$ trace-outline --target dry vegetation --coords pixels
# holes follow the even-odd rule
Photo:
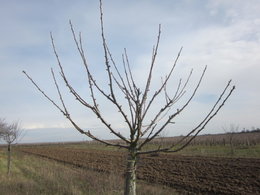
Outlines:
[[[259,194],[260,176],[260,159],[252,158],[234,158],[218,157],[186,156],[167,154],[155,156],[148,155],[140,157],[137,163],[138,168],[137,175],[138,179],[154,184],[166,185],[175,189],[181,192],[203,193],[232,194]],[[100,150],[76,148],[51,146],[41,146],[39,147],[29,147],[19,148],[24,152],[47,158],[56,160],[63,163],[73,165],[89,170],[94,170],[100,172],[105,173],[109,176],[111,173],[116,174],[119,178],[123,178],[125,168],[125,153],[118,151]]]
[[[230,145],[222,140],[229,138],[229,134],[212,136],[208,135],[201,136],[187,148],[176,155],[170,154],[166,155],[160,154],[156,156],[146,155],[138,160],[138,178],[141,182],[138,185],[137,190],[138,194],[177,194],[190,193],[194,194],[201,193],[234,194],[259,194],[260,176],[260,132],[252,132],[254,133],[234,134],[234,154],[230,153]],[[16,152],[13,165],[14,171],[9,179],[2,174],[0,183],[0,191],[6,194],[123,194],[124,186],[123,178],[125,167],[124,161],[126,153],[112,147],[105,147],[94,142],[84,142],[80,143],[58,144],[24,145],[15,148]],[[0,169],[1,173],[6,173],[5,166],[5,156],[3,152],[3,147],[0,158]],[[167,139],[159,138],[148,147],[158,147],[158,144],[167,144]],[[240,141],[245,139],[245,143]]]
[[[122,194],[124,182],[122,177],[113,172],[109,174],[80,168],[48,159],[25,154],[25,153],[16,152],[13,157],[13,171],[8,179],[6,176],[6,156],[2,147],[0,150],[0,193],[7,195],[40,194],[55,194],[82,195],[80,194],[98,195],[102,194],[111,195]],[[137,186],[139,194],[151,194],[158,195],[169,194],[176,194],[174,189],[165,187],[148,184],[142,182]]]
[[[260,132],[251,132],[249,133],[237,133],[233,135],[234,153],[230,154],[230,147],[226,140],[229,140],[229,134],[217,135],[205,135],[197,137],[196,141],[176,155],[171,154],[154,156],[145,156],[138,161],[139,170],[137,175],[141,182],[138,184],[137,189],[138,194],[178,194],[189,193],[193,194],[200,193],[243,194],[259,194],[260,176]],[[105,147],[94,142],[83,142],[81,143],[57,144],[21,145],[14,147],[15,152],[13,157],[12,170],[10,177],[6,177],[6,147],[0,147],[0,190],[1,194],[88,194],[123,194],[124,188],[124,183],[123,174],[125,167],[125,159],[123,150],[119,150],[112,147]],[[168,144],[167,141],[172,141],[180,138],[158,138],[147,147],[158,147],[158,144]],[[38,155],[31,155],[27,153],[33,153]]]

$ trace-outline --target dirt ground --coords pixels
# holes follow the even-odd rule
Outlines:
[[[218,157],[214,158],[210,157],[197,157],[174,155],[169,155],[161,154],[158,156],[143,156],[138,159],[138,171],[137,175],[139,179],[144,180],[150,183],[155,183],[170,186],[183,193],[200,194],[255,194],[253,195],[260,194],[260,159],[236,158],[222,158]],[[19,149],[22,151],[38,155],[70,164],[89,169],[110,173],[123,174],[125,169],[125,154],[122,152],[86,150],[80,149],[57,148],[39,147],[25,147]]]

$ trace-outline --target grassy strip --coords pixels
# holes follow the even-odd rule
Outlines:
[[[178,154],[192,156],[203,156],[216,157],[220,157],[251,158],[260,158],[260,144],[253,145],[249,146],[242,145],[238,146],[233,146],[233,151],[229,144],[224,145],[218,144],[214,145],[190,145],[183,150],[177,153]],[[83,149],[104,150],[115,151],[125,151],[122,149],[118,149],[114,147],[105,146],[101,144],[93,143],[89,143],[69,144],[65,144],[61,146],[66,148]],[[150,144],[145,147],[146,150],[155,149],[159,147],[159,145],[157,144]],[[44,146],[47,147],[59,147],[62,145],[47,145],[49,146]]]
[[[184,150],[180,152],[180,154],[193,156],[197,155],[198,156],[203,156],[218,157],[222,157],[249,158],[260,158],[260,144],[256,144],[258,145],[250,146],[237,146],[233,147],[233,150],[232,150],[230,145],[216,145],[210,146],[196,145],[192,145],[184,149]]]

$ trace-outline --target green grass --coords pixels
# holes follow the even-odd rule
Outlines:
[[[13,153],[11,175],[8,177],[6,173],[6,156],[4,151],[0,149],[0,194],[11,195],[36,194],[57,195],[101,195],[116,195],[123,194],[124,180],[122,177],[113,173],[107,174],[78,168],[51,160],[49,160],[31,155],[15,152]],[[148,184],[138,181],[138,194],[144,195],[148,194],[155,195],[164,195],[176,194],[175,189]]]
[[[178,154],[192,156],[199,156],[220,157],[228,157],[253,158],[260,158],[260,144],[253,145],[249,146],[237,145],[239,146],[234,146],[233,151],[233,153],[232,153],[230,145],[226,144],[227,145],[218,144],[216,145],[190,145],[182,150],[178,152],[172,154]],[[93,143],[83,144],[85,143],[82,143],[78,144],[66,144],[62,146],[64,147],[69,148],[82,149],[99,150],[122,151],[126,151],[123,149],[118,149],[114,147],[109,146],[105,146],[101,144]],[[154,144],[149,144],[143,149],[154,149],[158,148],[158,145]],[[48,146],[51,147],[60,147],[60,145],[56,145],[54,146]]]
[[[225,145],[219,144],[217,145],[190,145],[178,152],[174,153],[167,153],[170,154],[177,154],[191,156],[198,156],[219,157],[240,158],[260,158],[260,144],[249,146],[238,145],[233,147],[233,151],[232,153],[231,146],[227,144]],[[153,149],[157,149],[159,145],[152,144],[148,145],[147,145],[145,149],[148,150]]]
[[[197,156],[201,156],[220,157],[232,157],[239,158],[237,157],[244,158],[260,158],[260,144],[256,144],[258,145],[250,146],[234,146],[233,151],[233,153],[230,146],[231,145],[215,145],[211,146],[199,145],[192,145],[187,147],[183,150],[178,153],[184,155]]]

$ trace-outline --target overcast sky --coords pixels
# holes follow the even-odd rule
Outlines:
[[[205,78],[197,95],[190,106],[181,117],[176,118],[176,124],[167,129],[163,135],[169,136],[185,134],[189,131],[191,127],[199,123],[201,118],[205,115],[229,80],[236,86],[236,90],[225,106],[202,133],[221,133],[232,124],[244,128],[260,127],[260,63],[260,0],[168,0],[158,1],[154,0],[132,1],[120,0],[106,0],[103,4],[105,29],[107,40],[116,62],[121,66],[121,56],[123,49],[127,48],[133,72],[138,83],[142,86],[151,58],[152,48],[156,40],[159,24],[162,24],[162,35],[154,77],[152,85],[157,85],[161,77],[166,75],[179,50],[183,45],[183,51],[173,78],[168,88],[174,92],[177,86],[175,81],[188,75],[190,69],[194,67],[194,73],[191,84],[188,89],[192,90],[193,85],[206,64],[208,67]],[[81,94],[88,99],[89,93],[84,72],[70,32],[69,21],[71,19],[77,32],[82,32],[85,47],[89,63],[99,83],[105,86],[102,46],[100,36],[99,9],[99,2],[92,0],[47,0],[43,1],[29,0],[0,0],[0,65],[1,69],[0,74],[0,117],[10,122],[19,120],[25,131],[23,142],[71,141],[87,139],[73,129],[61,113],[57,110],[35,89],[27,78],[22,74],[22,70],[26,70],[49,95],[58,101],[58,97],[51,79],[50,68],[54,68],[58,76],[57,64],[51,46],[49,33],[52,31],[60,57],[70,81]],[[110,134],[96,119],[91,112],[87,111],[78,104],[69,95],[64,95],[75,120],[85,129],[91,129],[100,138],[111,138]],[[111,109],[107,103],[100,99],[103,111],[111,123],[125,134],[125,129],[121,119]],[[69,91],[64,88],[63,95]]]

